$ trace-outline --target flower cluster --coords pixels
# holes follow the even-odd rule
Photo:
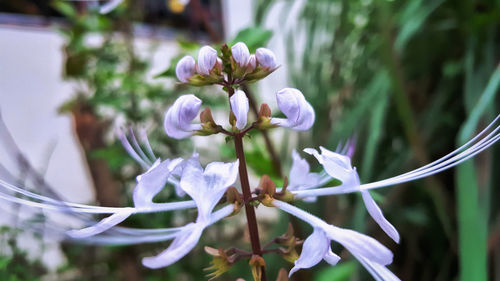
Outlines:
[[[184,56],[178,63],[176,67],[176,75],[181,82],[196,86],[210,85],[215,84],[228,85],[252,82],[262,79],[277,69],[276,57],[271,50],[264,48],[257,49],[255,54],[250,54],[248,47],[243,42],[239,42],[230,48],[225,45],[222,49],[222,56],[220,57],[215,49],[209,46],[204,46],[199,50],[197,63],[192,56]]]
[[[221,85],[227,93],[230,117],[227,124],[218,124],[213,118],[209,107],[200,112],[202,100],[192,94],[180,96],[165,112],[164,129],[169,138],[181,139],[196,135],[206,136],[219,133],[227,135],[229,140],[234,142],[237,161],[228,163],[212,162],[203,168],[196,153],[186,159],[161,159],[154,154],[144,131],[140,131],[138,140],[133,130],[118,130],[117,134],[125,149],[145,171],[136,178],[137,182],[133,192],[133,207],[113,208],[71,203],[34,193],[0,178],[0,185],[5,191],[0,192],[0,199],[24,205],[73,215],[79,218],[81,214],[109,214],[107,218],[97,222],[87,218],[82,221],[87,226],[81,229],[65,231],[65,239],[95,244],[130,244],[173,240],[167,249],[155,256],[143,258],[143,265],[152,268],[164,267],[174,263],[183,257],[195,247],[205,229],[225,217],[237,215],[244,206],[246,213],[252,251],[232,248],[227,250],[207,248],[207,252],[213,256],[212,276],[217,277],[230,269],[233,264],[243,259],[248,259],[255,280],[266,280],[264,255],[270,246],[278,246],[273,251],[293,264],[289,276],[301,269],[311,268],[323,260],[334,266],[342,259],[331,248],[333,242],[340,244],[360,262],[376,280],[400,280],[386,267],[393,262],[393,254],[388,248],[369,236],[333,225],[293,205],[297,200],[314,201],[319,196],[359,193],[369,214],[382,230],[397,243],[401,240],[398,231],[384,216],[380,208],[370,194],[370,189],[394,185],[428,176],[455,166],[486,149],[500,139],[500,115],[476,137],[451,153],[423,167],[401,175],[371,183],[361,183],[358,173],[351,160],[356,144],[352,140],[332,151],[325,148],[305,148],[304,152],[314,157],[324,170],[318,173],[311,172],[309,164],[296,150],[292,152],[293,163],[288,178],[284,178],[284,185],[279,189],[269,177],[263,175],[259,185],[251,189],[246,168],[243,139],[250,130],[266,130],[282,127],[304,132],[312,127],[315,119],[315,111],[298,89],[286,88],[276,92],[276,103],[284,118],[274,117],[268,105],[262,104],[255,120],[249,121],[249,95],[238,86],[261,79],[273,72],[277,67],[276,58],[269,49],[260,48],[252,55],[244,43],[239,42],[230,48],[225,44],[219,52],[207,45],[200,49],[197,62],[190,56],[182,57],[175,70],[180,81],[194,86],[207,85]],[[261,248],[254,209],[259,204],[288,213],[311,225],[312,233],[302,242],[289,230],[286,235],[274,239]],[[131,229],[117,226],[133,214],[182,210],[196,207],[197,215],[195,221],[180,227],[159,229]],[[164,188],[174,188],[179,198],[189,196],[191,200],[161,203],[153,202],[153,198]],[[0,121],[0,140],[11,142],[6,129]],[[237,190],[234,185],[239,176],[241,190]],[[326,186],[335,179],[341,184],[334,186]],[[296,251],[296,246],[302,244],[300,256]],[[199,116],[199,122],[194,120]]]

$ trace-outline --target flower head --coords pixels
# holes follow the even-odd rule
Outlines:
[[[364,190],[360,188],[360,180],[356,169],[352,166],[350,157],[329,150],[323,147],[320,147],[321,155],[317,150],[308,148],[304,150],[306,152],[315,156],[318,161],[329,175],[334,178],[338,179],[343,182],[338,188],[340,193],[344,190],[356,190],[361,193],[364,203],[370,215],[384,231],[385,233],[395,241],[399,243],[399,234],[395,227],[385,218],[381,210],[370,194],[368,190]]]
[[[164,267],[174,263],[191,251],[197,244],[201,235],[205,228],[222,217],[229,215],[234,210],[231,205],[224,207],[222,212],[215,216],[212,212],[215,206],[220,200],[227,189],[231,185],[235,182],[238,174],[238,161],[231,163],[227,163],[215,162],[211,163],[203,170],[200,164],[194,161],[188,161],[183,171],[180,183],[181,188],[195,201],[198,211],[196,222],[184,226],[179,236],[173,241],[169,247],[157,256],[144,258],[143,263],[146,267],[155,268]]]

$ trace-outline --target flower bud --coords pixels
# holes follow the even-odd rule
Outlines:
[[[184,83],[187,83],[189,78],[193,76],[195,72],[195,63],[196,65],[194,58],[190,56],[185,56],[177,63],[176,68],[176,75],[179,80]]]
[[[315,117],[314,109],[312,107],[305,99],[303,95],[299,90],[292,88],[284,88],[276,93],[276,97],[278,106],[280,110],[284,113],[287,118],[286,119],[280,118],[273,118],[272,123],[277,125],[299,131],[304,131],[310,129],[314,123]]]
[[[246,67],[248,63],[250,54],[249,51],[248,47],[242,42],[237,42],[231,49],[232,54],[233,58],[237,64],[241,67]]]
[[[276,68],[277,64],[276,62],[276,58],[273,52],[270,50],[266,48],[258,48],[255,55],[258,63],[260,65],[264,68],[268,69],[272,69]]]
[[[195,96],[190,94],[188,95],[184,95],[179,97],[174,103],[167,111],[165,115],[164,126],[167,135],[173,138],[180,139],[185,138],[190,136],[197,130],[201,129],[201,124],[191,124],[192,120],[196,117],[199,111],[202,101]]]
[[[217,51],[211,47],[209,46],[204,46],[199,50],[198,57],[198,72],[203,75],[209,75],[211,70],[216,66],[217,60]]]
[[[236,119],[236,127],[240,130],[241,130],[245,127],[247,123],[247,119],[249,108],[249,103],[248,99],[243,91],[239,90],[238,90],[230,97],[230,101],[232,112],[233,112]]]
[[[251,72],[254,71],[257,65],[257,62],[255,54],[251,54],[253,55],[250,55],[248,60],[247,67],[247,72]]]

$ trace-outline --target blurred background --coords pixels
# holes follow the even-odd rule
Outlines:
[[[190,93],[203,97],[204,105],[222,109],[214,115],[224,120],[224,94],[217,88],[195,88],[175,83],[175,63],[186,54],[196,55],[200,46],[244,41],[253,53],[257,47],[266,46],[275,52],[281,67],[266,79],[248,88],[258,100],[275,108],[274,93],[285,86],[299,88],[316,110],[317,119],[311,132],[299,133],[277,129],[270,134],[256,136],[247,142],[247,156],[255,187],[261,175],[267,174],[280,183],[289,172],[292,150],[321,145],[334,150],[340,142],[354,137],[357,142],[353,161],[364,183],[403,173],[443,156],[472,137],[499,113],[498,87],[500,83],[500,5],[499,1],[387,0],[336,0],[280,1],[264,0],[214,1],[192,0],[186,4],[178,0],[126,0],[108,15],[99,14],[100,1],[1,0],[0,5],[0,111],[17,144],[37,170],[67,201],[112,206],[130,206],[135,177],[142,170],[128,156],[115,137],[115,127],[126,124],[147,129],[154,151],[163,158],[189,156],[195,148],[202,155],[202,162],[232,160],[235,153],[222,137],[211,139],[201,137],[180,141],[170,139],[162,132],[163,113],[178,95]],[[496,145],[457,168],[423,180],[378,190],[374,194],[385,215],[401,233],[401,245],[395,245],[367,216],[361,197],[356,194],[322,198],[315,204],[298,204],[334,224],[369,234],[390,248],[395,254],[394,262],[389,268],[403,280],[500,280],[500,189],[500,147]],[[30,223],[50,227],[48,214],[24,212],[23,207],[2,203],[0,238],[0,280],[149,280],[205,280],[210,259],[203,251],[203,245],[219,248],[234,246],[249,248],[245,224],[234,219],[210,228],[194,251],[176,264],[160,270],[150,270],[141,266],[140,258],[164,248],[168,243],[127,246],[86,246],[58,242],[43,231],[31,231]],[[323,263],[311,270],[298,272],[292,280],[372,280],[366,271],[341,248],[337,248],[344,260],[334,268]],[[135,227],[163,227],[183,224],[192,219],[193,212],[132,217],[125,225]],[[258,214],[264,243],[285,232],[290,217],[260,208]],[[25,173],[5,151],[0,150],[0,160],[19,185],[26,184]],[[241,262],[218,280],[252,279],[248,265]],[[280,267],[290,269],[292,265],[270,254],[266,259],[269,279],[274,280]],[[292,219],[297,237],[306,238],[312,229]],[[161,194],[161,201],[172,200],[176,195],[167,190]],[[32,190],[42,193],[35,182]]]

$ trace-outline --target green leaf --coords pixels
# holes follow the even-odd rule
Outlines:
[[[70,2],[64,1],[55,1],[51,4],[54,8],[55,9],[65,16],[69,18],[74,18],[78,15],[77,14],[75,10],[71,4],[68,3]]]
[[[248,47],[251,53],[255,52],[257,48],[261,47],[266,45],[269,40],[272,36],[272,31],[258,27],[249,27],[239,31],[239,32],[232,41],[230,45],[233,45],[238,42],[244,42]]]
[[[356,264],[352,261],[348,261],[350,262],[345,262],[332,267],[328,267],[324,269],[319,271],[316,275],[314,281],[336,281],[349,280],[352,275],[356,269]]]

